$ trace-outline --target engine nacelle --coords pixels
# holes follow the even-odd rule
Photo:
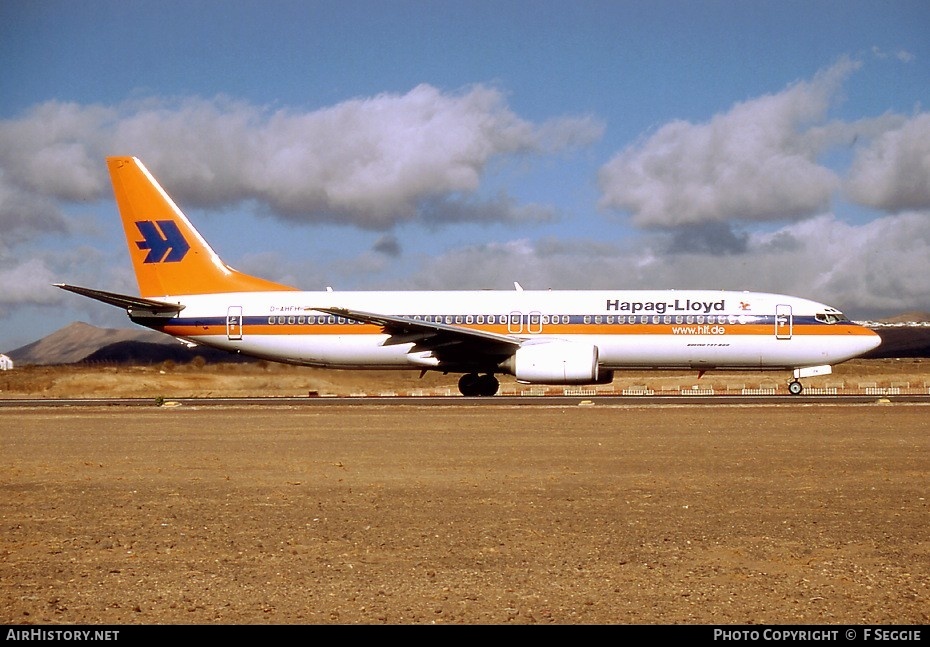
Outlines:
[[[562,341],[552,341],[524,345],[519,348],[514,355],[501,364],[501,368],[513,375],[521,382],[544,384],[584,384],[609,383],[612,379],[612,372],[606,372],[603,376],[599,375],[598,356],[598,349],[596,345]]]

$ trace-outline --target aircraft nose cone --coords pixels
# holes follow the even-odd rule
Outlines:
[[[870,351],[881,345],[882,339],[879,334],[871,330],[867,329],[869,334],[863,335],[862,338],[862,353]]]

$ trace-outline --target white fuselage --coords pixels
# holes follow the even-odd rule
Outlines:
[[[250,292],[158,297],[164,301],[184,304],[184,309],[175,316],[134,318],[139,323],[186,340],[270,360],[325,367],[387,369],[449,368],[424,363],[411,342],[393,337],[375,324],[319,312],[315,308],[345,308],[489,332],[518,339],[524,345],[570,341],[596,347],[597,364],[604,370],[635,368],[744,369],[790,369],[839,363],[873,349],[880,341],[875,333],[851,322],[830,306],[795,297],[762,293],[691,290],[671,291],[513,291],[369,292]]]

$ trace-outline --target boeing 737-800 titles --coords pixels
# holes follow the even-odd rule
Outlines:
[[[833,307],[802,298],[766,293],[699,290],[652,291],[606,290],[545,290],[482,291],[374,292],[303,291],[236,271],[222,261],[138,159],[130,157],[107,158],[114,191],[141,297],[63,284],[57,287],[126,309],[131,321],[183,340],[269,360],[303,365],[351,369],[420,369],[462,374],[458,387],[463,395],[492,396],[499,390],[498,374],[509,374],[524,383],[576,385],[610,383],[615,371],[626,369],[753,370],[793,370],[790,393],[801,393],[800,378],[829,373],[832,366],[867,352],[881,343],[877,333],[854,323]]]

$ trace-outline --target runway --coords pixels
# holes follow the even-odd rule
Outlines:
[[[158,399],[146,398],[0,398],[0,407],[85,407],[108,406],[141,407],[190,405],[215,407],[230,406],[295,407],[360,406],[442,406],[465,407],[480,406],[531,407],[615,406],[693,406],[772,405],[797,406],[823,404],[841,405],[903,403],[920,404],[930,403],[930,394],[883,393],[879,394],[807,395],[725,395],[715,396],[699,395],[639,395],[633,396],[611,395],[581,396],[500,396],[490,397],[438,396],[292,397],[288,396],[262,397],[205,397]]]

